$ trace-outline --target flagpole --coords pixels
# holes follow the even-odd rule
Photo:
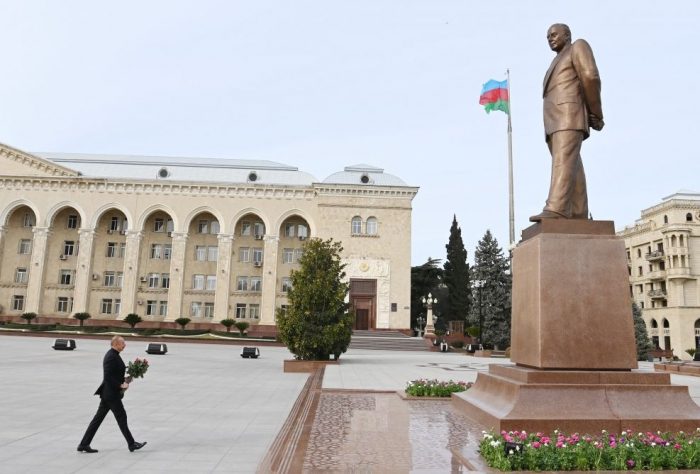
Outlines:
[[[509,219],[510,241],[510,248],[515,244],[514,213],[514,200],[513,177],[512,139],[512,127],[511,122],[512,104],[512,100],[510,88],[510,78],[509,69],[507,69],[508,104],[508,124],[507,128],[508,140],[508,156],[509,178]]]

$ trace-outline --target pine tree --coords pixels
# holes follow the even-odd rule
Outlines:
[[[483,238],[479,241],[475,254],[475,260],[471,276],[472,281],[481,280],[485,281],[484,286],[479,290],[475,288],[472,297],[473,304],[470,319],[474,326],[478,326],[479,314],[479,295],[477,291],[481,291],[481,306],[483,314],[483,342],[490,342],[501,348],[509,347],[511,332],[511,298],[512,278],[509,272],[509,263],[498,243],[488,229]]]
[[[450,230],[450,235],[448,243],[446,246],[447,254],[447,258],[444,267],[444,283],[448,290],[447,313],[447,320],[453,320],[466,321],[469,312],[470,304],[469,266],[467,262],[467,252],[464,246],[461,234],[461,229],[458,225],[455,214]]]
[[[638,360],[646,360],[647,351],[653,349],[652,343],[648,335],[646,325],[642,317],[642,312],[638,305],[633,300],[632,305],[632,310],[635,334],[637,353]]]

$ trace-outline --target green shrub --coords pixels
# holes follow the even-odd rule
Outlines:
[[[435,335],[439,337],[443,336],[445,335],[445,331],[437,329],[434,332]]]
[[[25,312],[27,313],[23,313],[21,316],[22,319],[26,320],[28,325],[31,324],[31,321],[36,318],[38,317],[37,313],[31,312]]]
[[[235,327],[239,330],[240,335],[242,338],[245,334],[245,331],[249,328],[250,324],[244,321],[234,322]]]
[[[221,324],[226,327],[226,333],[230,333],[231,326],[233,326],[236,324],[236,320],[232,318],[227,318],[220,321]]]
[[[473,384],[470,382],[455,382],[451,380],[447,382],[439,382],[437,379],[431,380],[418,379],[408,382],[405,391],[407,395],[418,397],[450,397],[452,393],[463,392],[470,388]]]
[[[90,333],[96,333],[111,332],[110,327],[108,326],[92,326],[82,327],[82,324],[80,328],[81,332]]]
[[[288,305],[286,311],[279,308],[277,312],[277,324],[281,339],[298,360],[329,360],[331,353],[336,360],[349,348],[354,317],[346,300],[349,290],[349,284],[345,279],[344,264],[341,260],[342,245],[338,242],[313,238],[305,242],[303,255],[299,263],[299,270],[291,272],[292,288],[287,292]]]
[[[142,336],[151,336],[164,334],[160,328],[145,328],[141,333]]]
[[[458,341],[454,341],[451,345],[451,347],[458,349],[460,349],[464,347],[464,342],[460,340],[456,340]]]
[[[85,320],[90,319],[91,317],[90,313],[85,312],[81,312],[79,313],[75,313],[72,318],[79,320],[80,322],[80,326],[82,327]]]
[[[181,329],[177,329],[163,328],[159,331],[164,335],[174,335],[183,336],[181,335],[189,336],[204,335],[210,333],[210,329],[193,329],[189,330]]]
[[[511,348],[509,347],[507,347],[505,351],[505,358],[506,358],[510,359],[511,355]]]
[[[470,336],[474,339],[478,338],[479,332],[479,327],[477,326],[475,327],[469,327],[465,329],[465,335],[469,335]]]
[[[133,328],[138,324],[142,322],[143,320],[138,314],[134,313],[129,313],[122,321],[128,324]]]
[[[228,331],[221,331],[211,330],[210,333],[211,334],[224,337],[238,339],[242,337],[240,334],[236,333],[232,333]]]
[[[191,322],[191,319],[190,318],[182,317],[175,320],[175,323],[181,326],[182,330],[184,330],[186,325]]]
[[[685,352],[689,354],[691,357],[695,357],[694,356],[697,351],[697,349],[693,348],[689,349],[688,348]]]

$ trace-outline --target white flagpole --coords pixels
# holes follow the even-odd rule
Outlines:
[[[510,246],[515,245],[514,211],[514,199],[513,176],[512,140],[512,127],[511,122],[512,104],[512,100],[510,88],[510,78],[509,69],[507,69],[507,79],[508,101],[508,126],[507,130],[508,138],[508,156],[509,178],[509,219],[510,241]]]

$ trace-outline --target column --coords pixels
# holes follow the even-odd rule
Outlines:
[[[43,279],[46,263],[46,255],[48,240],[51,234],[50,228],[46,227],[33,227],[33,237],[31,259],[29,274],[25,312],[34,312],[39,314],[41,306],[41,299],[43,292]]]
[[[276,280],[278,257],[279,236],[273,235],[264,235],[264,248],[262,284],[261,318],[259,324],[264,325],[275,325],[275,313],[276,309],[275,304],[277,289],[277,282]]]
[[[91,265],[94,240],[96,233],[93,229],[79,229],[79,251],[77,261],[73,308],[73,313],[86,312],[88,307],[88,298],[91,275]]]
[[[5,236],[7,232],[8,228],[4,226],[0,226],[0,265],[2,265],[4,249],[5,240]]]
[[[218,252],[217,273],[215,299],[214,320],[218,322],[229,317],[229,304],[231,259],[234,236],[225,234],[218,234]]]
[[[187,232],[172,232],[172,252],[170,270],[170,287],[168,293],[168,316],[164,319],[167,321],[173,321],[183,316],[185,317],[189,314],[182,314],[182,300],[184,284],[184,269],[186,253],[186,247],[189,236]]]
[[[121,296],[122,302],[122,314],[126,315],[135,312],[136,300],[136,294],[138,278],[138,270],[139,260],[141,253],[140,245],[145,232],[139,231],[126,230],[126,250],[122,292]]]

